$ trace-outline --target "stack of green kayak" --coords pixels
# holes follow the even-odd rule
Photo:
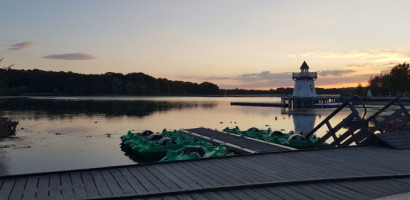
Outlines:
[[[273,131],[273,133],[269,127],[267,130],[260,130],[256,128],[251,128],[246,131],[241,131],[237,126],[234,128],[225,128],[223,131],[230,133],[239,135],[256,139],[263,140],[269,142],[287,146],[300,149],[307,148],[309,147],[309,144],[305,137],[292,131],[288,133],[283,133],[280,131]],[[314,136],[316,135],[311,135],[310,139],[313,144],[321,138]],[[328,143],[324,143],[320,146],[328,146]]]
[[[139,133],[134,133],[130,131],[125,135],[121,136],[122,148],[128,155],[133,154],[133,156],[143,158],[143,159],[158,160],[162,158],[167,161],[172,160],[180,160],[189,159],[190,157],[182,153],[183,156],[179,156],[179,153],[175,153],[176,152],[184,151],[184,148],[190,146],[197,146],[203,148],[206,153],[200,157],[206,158],[211,157],[222,156],[229,152],[222,150],[226,147],[215,147],[210,143],[192,136],[188,135],[176,130],[172,131],[168,131],[164,129],[160,134],[155,134],[150,131],[146,131]],[[175,152],[174,153],[166,153],[171,151]],[[171,155],[167,157],[168,154]]]
[[[198,145],[194,146],[186,146],[182,149],[181,149],[174,151],[168,151],[166,155],[163,159],[160,160],[160,162],[170,161],[181,160],[185,160],[194,159],[205,158],[218,157],[225,156],[230,152],[223,146],[216,147],[212,146],[201,145]]]

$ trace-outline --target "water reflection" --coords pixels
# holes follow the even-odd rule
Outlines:
[[[12,119],[19,121],[15,139],[0,140],[0,164],[0,175],[99,167],[130,164],[136,163],[121,151],[119,138],[130,130],[141,131],[147,129],[157,132],[161,131],[165,128],[169,130],[188,128],[205,127],[221,130],[227,127],[233,127],[237,126],[244,130],[254,126],[260,129],[272,128],[274,130],[292,130],[307,131],[320,121],[315,119],[318,115],[317,110],[294,112],[285,112],[275,107],[252,107],[230,106],[230,101],[268,102],[276,99],[264,98],[222,98],[200,97],[178,97],[166,98],[162,97],[108,98],[84,98],[24,98],[0,99],[0,112]],[[319,111],[323,120],[331,110]],[[344,116],[334,119],[339,122]]]
[[[102,100],[69,100],[41,99],[19,98],[7,98],[5,99],[0,99],[0,110],[5,111],[22,111],[27,112],[32,111],[32,115],[36,117],[46,116],[49,117],[54,118],[58,116],[63,118],[68,115],[72,116],[78,114],[94,115],[103,114],[107,116],[133,116],[142,117],[150,115],[156,112],[162,112],[172,110],[178,110],[190,108],[196,108],[200,107],[206,109],[211,109],[216,106],[216,102],[209,102],[187,101],[183,102],[171,101],[154,101],[138,100],[130,101]]]
[[[301,132],[304,134],[306,134],[310,132],[314,127],[316,119],[316,115],[314,114],[293,114],[293,117],[294,129],[296,133]]]

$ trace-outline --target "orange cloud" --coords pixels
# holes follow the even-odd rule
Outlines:
[[[34,42],[20,42],[22,43],[18,43],[12,44],[8,50],[18,51],[19,50],[26,48],[28,48],[38,43]]]

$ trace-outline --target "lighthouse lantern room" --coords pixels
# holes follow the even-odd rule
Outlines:
[[[317,78],[317,72],[309,72],[309,67],[305,61],[304,61],[301,67],[300,66],[301,71],[298,73],[293,73],[292,78],[295,82],[295,84],[293,92],[293,97],[316,97],[316,92],[314,82]]]

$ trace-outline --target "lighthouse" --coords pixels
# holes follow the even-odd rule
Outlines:
[[[316,97],[316,92],[314,82],[317,78],[317,72],[309,72],[309,67],[305,61],[304,61],[300,68],[301,71],[292,74],[292,78],[295,82],[295,84],[293,92],[293,97],[302,98],[307,98],[307,99]]]

